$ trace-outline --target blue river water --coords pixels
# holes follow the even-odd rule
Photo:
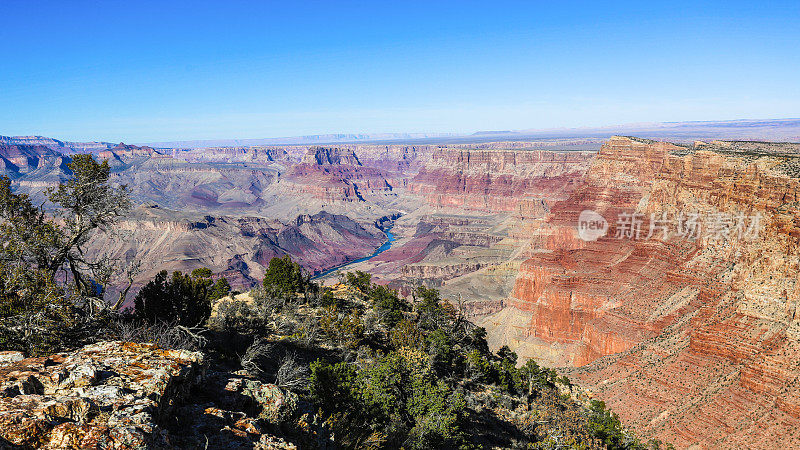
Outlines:
[[[311,280],[320,278],[344,269],[348,266],[372,259],[378,255],[391,248],[392,244],[395,240],[390,228],[385,231],[387,239],[372,255],[365,257],[334,267],[312,277]]]

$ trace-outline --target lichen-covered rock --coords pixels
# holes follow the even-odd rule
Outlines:
[[[24,359],[24,355],[18,351],[0,351],[0,366],[7,365]]]
[[[195,387],[193,401],[180,406],[175,415],[178,419],[168,428],[169,434],[164,437],[163,445],[179,448],[272,449],[297,449],[296,445],[283,438],[281,429],[298,429],[297,420],[301,408],[297,395],[271,384],[264,383],[241,373],[209,370],[202,384]],[[301,433],[314,439],[313,448],[325,448],[317,444],[314,430],[303,429]]]
[[[225,387],[225,390],[231,393],[235,393],[245,397],[259,408],[260,408],[259,417],[265,419],[271,423],[276,424],[280,423],[283,419],[294,415],[298,410],[298,399],[296,394],[288,391],[283,391],[278,387],[272,384],[266,384],[256,380],[241,378],[231,378]]]
[[[203,356],[195,352],[161,349],[153,345],[121,342],[103,342],[87,346],[75,352],[58,354],[47,357],[20,359],[14,354],[4,359],[12,361],[0,366],[0,443],[30,448],[144,448],[159,437],[159,419],[171,413],[173,406],[184,401],[191,388],[204,373]]]

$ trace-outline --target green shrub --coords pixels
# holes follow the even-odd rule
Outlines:
[[[318,288],[316,284],[310,281],[310,275],[304,271],[302,267],[297,263],[293,261],[289,255],[284,255],[283,257],[271,259],[265,273],[263,281],[263,287],[268,290],[274,290],[280,295],[290,297],[294,297],[297,293],[306,294],[315,292]]]
[[[134,301],[136,318],[151,323],[160,321],[167,322],[175,322],[186,327],[194,327],[202,325],[210,316],[212,302],[227,294],[230,288],[224,277],[215,283],[210,279],[211,271],[204,268],[195,270],[188,276],[176,270],[169,279],[166,271],[159,272],[155,278],[142,287]]]
[[[448,334],[441,330],[436,330],[427,335],[425,339],[429,358],[430,356],[431,366],[436,373],[441,376],[448,376],[453,374],[457,371],[458,361],[458,353],[455,347],[455,344]]]
[[[403,319],[403,312],[410,311],[411,307],[407,301],[399,297],[396,291],[380,285],[375,285],[370,289],[369,298],[372,302],[375,309],[379,314],[382,322],[388,328],[392,328]]]
[[[424,343],[424,337],[413,321],[407,319],[403,319],[394,327],[390,331],[390,344],[395,349],[399,349],[403,347],[416,348],[421,348]]]
[[[353,272],[348,272],[343,275],[343,280],[345,284],[354,288],[358,289],[361,293],[365,294],[369,294],[372,286],[371,281],[371,274],[360,271]]]
[[[590,408],[590,428],[594,436],[600,440],[608,449],[623,449],[627,447],[625,444],[625,436],[623,432],[622,426],[617,415],[610,411],[606,410],[605,403],[597,400],[592,400]]]

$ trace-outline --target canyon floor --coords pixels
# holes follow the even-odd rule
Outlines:
[[[271,258],[288,254],[314,274],[372,254],[385,240],[389,227],[395,239],[389,250],[346,268],[370,272],[376,281],[408,295],[419,283],[439,289],[444,297],[466,309],[474,322],[485,327],[494,350],[505,344],[521,356],[561,370],[595,397],[603,400],[642,436],[659,438],[682,448],[768,448],[800,446],[800,318],[795,315],[800,296],[800,260],[797,253],[800,230],[800,144],[680,139],[673,143],[619,136],[499,142],[419,144],[350,144],[162,149],[125,145],[95,150],[97,157],[110,160],[114,182],[129,185],[137,207],[114,229],[93,239],[91,252],[118,260],[121,267],[141,262],[134,286],[140,286],[162,269],[185,271],[207,266],[241,291],[257,284]],[[69,154],[49,145],[1,143],[0,169],[13,180],[16,189],[41,199],[43,189],[65,178]],[[607,221],[607,233],[595,240],[581,240],[577,226],[582,211],[592,210]],[[706,221],[696,234],[686,233],[688,213]],[[672,225],[647,238],[648,231],[666,216]],[[638,235],[619,217],[638,218],[642,233]],[[337,278],[335,272],[320,280],[328,284]],[[751,228],[755,216],[759,218],[757,233]]]

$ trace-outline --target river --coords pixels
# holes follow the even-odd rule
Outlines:
[[[372,255],[358,259],[332,268],[312,277],[312,280],[318,279],[326,276],[330,274],[344,269],[351,265],[369,260],[389,249],[390,249],[395,239],[390,226],[385,232],[387,240],[378,248],[375,251]]]

